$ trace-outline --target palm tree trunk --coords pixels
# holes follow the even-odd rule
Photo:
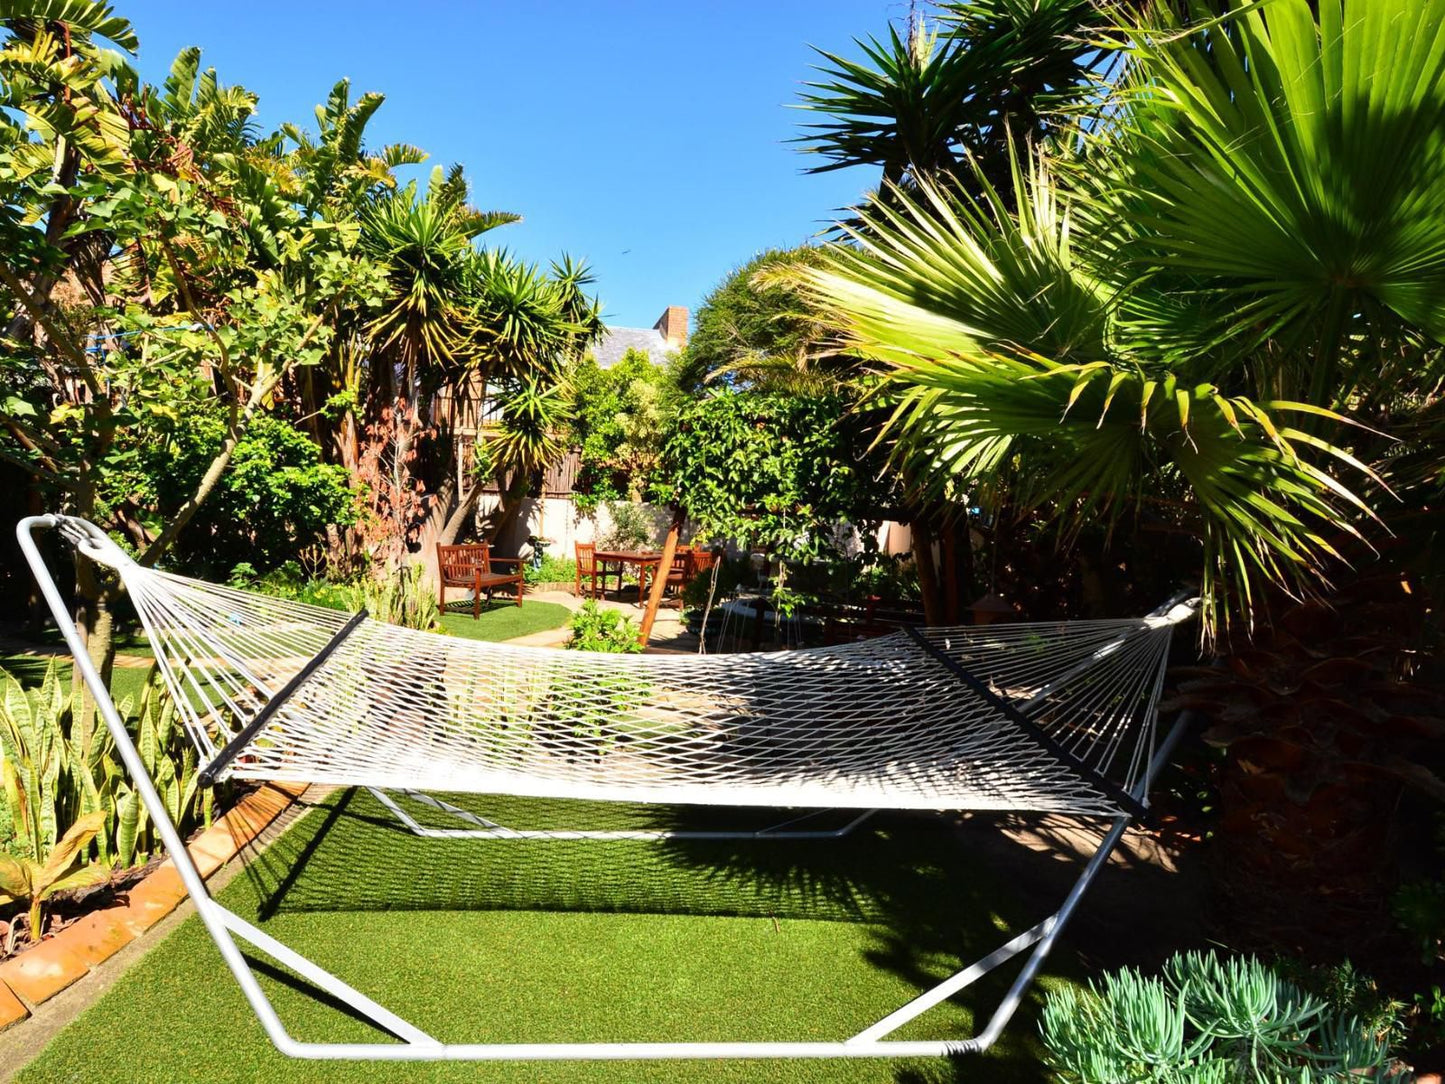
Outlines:
[[[933,627],[942,624],[938,576],[933,554],[933,535],[923,521],[915,519],[911,526],[911,545],[918,577],[926,624]]]

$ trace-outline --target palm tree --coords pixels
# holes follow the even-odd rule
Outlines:
[[[477,353],[467,379],[471,388],[499,404],[501,414],[497,430],[489,436],[479,433],[477,474],[495,476],[502,499],[485,532],[494,539],[514,520],[535,475],[557,460],[567,449],[561,434],[568,417],[565,375],[569,365],[604,332],[598,300],[584,293],[594,280],[588,266],[565,255],[551,265],[551,274],[517,260],[504,250],[486,250],[474,255],[467,267],[467,295],[472,299],[470,319]],[[455,540],[476,507],[482,487],[474,484],[468,497],[452,510],[438,536],[444,542]]]
[[[1445,360],[1445,0],[1278,0],[1234,6],[1227,18],[1188,28],[1164,10],[1121,33],[1125,70],[1109,106],[1074,134],[1078,154],[1019,146],[1007,194],[979,172],[964,186],[939,178],[873,203],[827,267],[798,273],[857,353],[879,368],[878,398],[892,406],[895,454],[921,488],[960,497],[997,487],[1067,532],[1100,521],[1122,537],[1148,521],[1195,537],[1209,632],[1269,614],[1251,645],[1179,698],[1214,719],[1209,739],[1229,751],[1219,772],[1219,885],[1233,943],[1263,935],[1275,950],[1318,949],[1382,913],[1403,785],[1439,800],[1445,789],[1399,714],[1437,714],[1427,681],[1412,684],[1439,579],[1430,544],[1440,534],[1441,370]],[[1332,931],[1334,939],[1298,940],[1309,929]],[[1386,545],[1376,515],[1398,535]]]
[[[537,475],[558,460],[566,451],[566,426],[571,417],[565,385],[544,368],[536,367],[519,376],[503,378],[496,390],[501,412],[495,431],[481,444],[485,465],[496,477],[501,498],[497,512],[488,527],[488,538],[496,539],[513,523]]]
[[[1438,205],[1445,54],[1432,51],[1445,31],[1445,3],[1398,0],[1325,0],[1317,22],[1306,0],[1281,0],[1187,34],[1166,12],[1125,34],[1129,73],[1101,121],[1079,131],[1080,156],[1054,167],[1044,154],[1016,154],[1010,193],[1002,193],[977,169],[969,186],[925,179],[914,196],[896,190],[867,209],[850,245],[833,247],[830,267],[802,274],[819,302],[835,311],[852,348],[886,369],[882,393],[893,401],[899,455],[922,486],[966,488],[1007,477],[1021,501],[1070,526],[1098,516],[1124,523],[1147,507],[1168,508],[1199,537],[1208,629],[1249,613],[1259,579],[1298,592],[1323,585],[1342,538],[1357,535],[1371,514],[1357,493],[1374,475],[1348,447],[1368,444],[1367,433],[1343,429],[1337,412],[1399,396],[1402,379],[1420,394],[1422,361],[1438,358],[1445,308],[1445,217]],[[1386,53],[1370,44],[1406,18],[1430,28]]]
[[[463,298],[472,241],[486,230],[518,220],[519,216],[500,212],[480,212],[466,204],[466,187],[459,166],[446,173],[439,167],[433,169],[425,195],[419,196],[414,182],[378,200],[364,215],[364,238],[371,251],[389,266],[390,296],[368,329],[374,351],[383,361],[373,374],[379,399],[384,402],[397,397],[419,401],[469,360],[473,348]]]
[[[967,185],[978,171],[1006,192],[1009,142],[1038,139],[1056,130],[1064,112],[1089,93],[1094,77],[1109,68],[1112,57],[1089,39],[1107,20],[1096,0],[974,0],[940,5],[932,28],[914,11],[903,34],[890,24],[885,42],[876,38],[855,42],[865,55],[856,61],[819,49],[821,80],[808,83],[799,107],[832,119],[804,125],[803,148],[826,159],[809,171],[822,172],[862,165],[879,166],[885,194],[894,185],[911,186],[913,179],[957,175]]]

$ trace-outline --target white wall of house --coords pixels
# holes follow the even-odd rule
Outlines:
[[[504,552],[530,553],[529,536],[536,535],[550,540],[545,552],[555,556],[568,558],[575,557],[575,543],[592,543],[607,535],[613,527],[612,517],[606,504],[599,505],[589,516],[581,514],[570,498],[526,498],[512,526],[497,542],[498,549]],[[643,504],[653,523],[651,548],[661,548],[671,523],[671,514],[666,507]],[[494,496],[482,496],[478,511],[479,517],[487,517],[496,507],[499,499]],[[688,541],[691,531],[684,526],[681,540]]]
[[[550,540],[546,550],[551,555],[566,558],[575,557],[575,543],[594,543],[608,534],[614,525],[608,504],[599,504],[591,514],[582,515],[569,497],[527,498],[513,525],[498,541],[498,549],[504,552],[530,554],[529,536],[536,535]],[[876,539],[879,550],[889,554],[907,553],[909,549],[909,528],[905,525],[887,522],[878,527]],[[671,514],[667,507],[643,504],[652,520],[651,548],[661,548],[671,523]],[[841,523],[837,529],[839,541],[845,553],[854,554],[862,548],[857,529]],[[493,495],[481,497],[478,512],[479,518],[486,518],[496,507],[499,499]],[[684,525],[679,539],[685,543],[691,540],[693,531],[690,525]],[[741,551],[734,543],[726,547],[733,555]]]

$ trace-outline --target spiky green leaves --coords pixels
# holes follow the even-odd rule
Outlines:
[[[1384,392],[1416,362],[1414,355],[1358,350],[1361,337],[1380,338],[1402,323],[1445,340],[1445,220],[1440,201],[1445,171],[1445,0],[1274,0],[1187,33],[1158,5],[1160,22],[1123,30],[1131,61],[1118,112],[1093,135],[1089,169],[1098,182],[1091,209],[1127,224],[1115,255],[1147,273],[1161,270],[1175,287],[1202,286],[1220,295],[1218,333],[1253,345],[1271,341],[1289,351],[1279,368],[1278,393],[1332,407],[1362,392]]]
[[[1015,166],[1015,211],[980,177],[982,200],[926,184],[917,199],[896,191],[866,211],[852,247],[834,249],[829,267],[798,270],[803,288],[836,317],[853,350],[888,367],[878,395],[891,406],[896,461],[919,488],[935,496],[955,496],[989,482],[1007,481],[1023,504],[1049,509],[1066,530],[1087,522],[1116,521],[1170,495],[1203,545],[1206,616],[1212,628],[1224,597],[1246,614],[1256,575],[1293,589],[1321,579],[1335,553],[1330,536],[1355,531],[1350,518],[1365,506],[1321,464],[1362,469],[1347,452],[1280,419],[1289,410],[1337,421],[1331,412],[1226,393],[1213,383],[1189,379],[1189,366],[1166,347],[1148,352],[1125,348],[1117,332],[1149,285],[1090,262],[1090,235],[1078,233],[1065,206],[1067,190],[1037,161],[1027,171]]]
[[[1371,475],[1350,453],[1364,434],[1342,428],[1340,412],[1390,410],[1428,398],[1445,325],[1445,48],[1445,0],[1323,0],[1240,4],[1227,17],[1185,29],[1160,5],[1151,19],[1120,30],[1129,68],[1110,110],[1076,133],[1062,167],[1047,168],[1039,151],[1025,168],[1012,158],[1012,190],[1002,192],[978,166],[961,184],[923,177],[910,193],[891,187],[870,204],[826,269],[798,271],[806,289],[833,317],[856,353],[889,369],[879,393],[892,404],[899,459],[921,487],[953,494],[1001,480],[1064,525],[1169,507],[1171,526],[1194,530],[1203,545],[1207,614],[1247,614],[1259,578],[1299,591],[1323,582],[1337,546],[1371,514],[1353,490]]]

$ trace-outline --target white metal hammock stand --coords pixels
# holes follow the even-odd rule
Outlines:
[[[982,1052],[998,1038],[1088,887],[1136,815],[1187,723],[1182,717],[1156,745],[1153,728],[1172,627],[1192,614],[1192,603],[1167,606],[1145,619],[923,630],[826,650],[702,657],[600,656],[453,640],[191,580],[135,565],[100,529],[82,519],[55,515],[25,518],[16,527],[20,545],[104,721],[202,921],[270,1039],[283,1054],[307,1059],[494,1060],[919,1057]],[[423,836],[501,840],[694,838],[823,839],[845,835],[879,808],[1032,810],[1106,816],[1113,823],[1057,912],[859,1033],[839,1041],[463,1044],[439,1041],[213,900],[171,820],[38,552],[33,532],[56,527],[84,555],[117,571],[136,605],[178,710],[206,764],[203,777],[326,783],[368,787],[409,829]],[[855,813],[840,829],[802,828],[808,813],[755,832],[527,831],[504,827],[427,793],[465,792],[684,804],[846,809]],[[239,938],[394,1036],[392,1043],[311,1043],[289,1036],[238,946]],[[887,1036],[1008,960],[1033,950],[983,1031],[969,1039],[902,1041]],[[397,790],[469,826],[426,828],[385,793]]]

